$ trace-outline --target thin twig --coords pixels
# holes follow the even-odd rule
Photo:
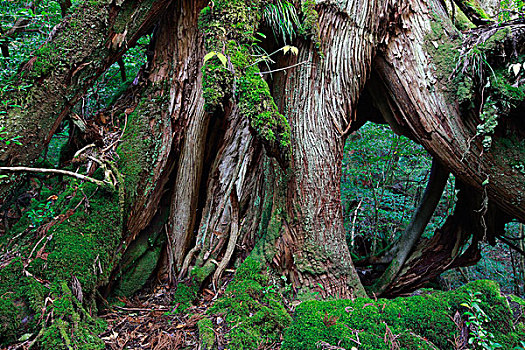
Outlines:
[[[309,62],[310,61],[306,60],[299,63],[285,67],[269,71],[261,72],[257,73],[260,74],[269,74],[277,72],[286,70]]]
[[[35,168],[25,167],[0,167],[0,172],[23,172],[44,173],[48,173],[59,174],[74,177],[78,179],[88,181],[96,184],[99,186],[105,186],[110,185],[103,181],[92,178],[84,175],[69,171],[65,170],[57,169]]]

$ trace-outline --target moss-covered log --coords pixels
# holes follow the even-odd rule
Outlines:
[[[468,319],[466,313],[472,312],[473,296],[480,299],[476,304],[480,309],[474,311],[481,320],[480,308],[491,321],[482,322],[481,327],[494,337],[486,337],[487,347],[491,342],[499,344],[503,350],[522,346],[525,335],[524,323],[513,324],[513,312],[506,297],[502,295],[497,284],[491,281],[480,280],[466,285],[454,291],[444,292],[426,291],[421,294],[392,300],[359,298],[355,300],[317,301],[303,302],[296,310],[292,326],[286,331],[282,349],[349,349],[355,347],[361,349],[390,349],[395,348],[418,349],[455,349],[469,346],[469,338],[474,338],[477,330],[472,326],[468,327],[465,323]]]

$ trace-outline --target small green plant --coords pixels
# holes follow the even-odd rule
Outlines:
[[[40,203],[34,208],[29,210],[28,216],[31,221],[33,227],[38,227],[47,219],[53,218],[55,216],[55,212],[52,207],[53,203],[51,200],[46,203]]]
[[[19,140],[21,136],[9,137],[6,128],[3,126],[1,126],[0,129],[0,143],[3,143],[8,146],[12,143],[16,145],[22,145],[22,144]]]
[[[466,324],[469,329],[469,338],[468,343],[478,349],[491,350],[503,347],[494,341],[494,335],[489,331],[484,326],[492,320],[490,318],[480,306],[481,302],[480,296],[483,294],[479,292],[469,292],[470,298],[468,302],[462,303],[460,305],[468,309],[462,314],[468,317]]]
[[[271,28],[276,40],[282,39],[282,43],[286,44],[293,41],[293,39],[297,36],[296,29],[301,30],[301,22],[297,13],[297,9],[290,2],[278,0],[275,4],[271,4],[266,7],[264,11],[264,18],[269,27]]]

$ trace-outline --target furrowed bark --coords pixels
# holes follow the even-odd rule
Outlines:
[[[350,128],[354,121],[357,102],[368,77],[375,48],[375,39],[382,24],[382,18],[396,11],[388,1],[361,2],[347,1],[337,3],[328,1],[318,5],[321,49],[326,58],[322,59],[312,42],[299,46],[298,62],[306,61],[310,63],[290,70],[281,82],[277,80],[276,89],[282,89],[280,101],[281,108],[288,117],[291,128],[292,161],[290,166],[293,170],[288,184],[287,213],[289,220],[286,233],[280,240],[278,258],[281,266],[290,267],[284,271],[296,286],[313,287],[319,284],[323,286],[322,294],[349,297],[353,295],[365,295],[354,268],[345,239],[343,224],[340,190],[341,164],[343,152],[345,129]]]
[[[153,169],[148,180],[138,184],[139,188],[127,224],[132,236],[145,228],[157,208],[165,186],[171,173],[178,162],[184,162],[189,146],[180,146],[184,139],[186,143],[194,141],[193,137],[200,137],[187,131],[188,124],[195,119],[202,120],[202,98],[199,93],[199,76],[200,72],[202,39],[196,28],[197,17],[199,10],[192,1],[177,1],[170,8],[160,25],[160,31],[154,56],[154,61],[149,80],[153,85],[161,87],[155,102],[149,103],[151,97],[143,99],[145,108],[142,126],[150,130],[157,130],[151,135],[143,135],[144,147],[153,147],[151,160],[145,159],[146,163],[136,166],[141,172],[148,173]],[[194,179],[177,179],[176,188],[192,187]],[[178,171],[192,171],[188,164],[179,164]],[[161,118],[156,123],[152,121],[155,115]],[[135,161],[132,152],[128,156],[131,162]]]
[[[449,22],[443,9],[435,2],[419,2],[403,15],[404,30],[393,36],[388,34],[385,38],[385,47],[374,61],[375,73],[373,79],[382,82],[376,89],[384,94],[382,98],[391,110],[397,124],[407,131],[407,135],[421,144],[458,178],[479,191],[486,190],[490,199],[499,206],[520,220],[525,220],[525,175],[510,164],[524,158],[524,152],[518,141],[512,141],[513,137],[496,134],[491,148],[488,152],[483,150],[481,139],[477,134],[477,128],[481,123],[476,111],[464,112],[456,102],[457,98],[451,90],[449,78],[457,63],[452,59],[446,72],[443,72],[443,57],[438,57],[440,50],[441,54],[453,58],[462,42],[454,43],[451,38],[460,35]],[[431,26],[436,27],[436,22],[446,34],[436,39],[429,36],[432,31]]]
[[[185,258],[179,272],[179,279],[191,274],[198,284],[202,283],[206,278],[215,272],[217,266],[226,266],[231,258],[231,251],[226,254],[228,246],[234,247],[237,242],[242,242],[246,240],[246,236],[252,234],[247,228],[254,228],[253,224],[257,222],[259,207],[253,204],[258,195],[255,185],[261,173],[257,171],[260,152],[254,143],[254,139],[249,129],[249,121],[241,116],[235,107],[231,112],[227,112],[227,127],[214,161],[208,174],[205,204],[197,231],[196,237],[192,237],[194,245]],[[239,206],[233,209],[231,200],[232,196],[239,199]],[[236,212],[238,218],[232,222],[232,211]],[[247,216],[252,220],[244,225]],[[225,263],[220,261],[226,257]]]

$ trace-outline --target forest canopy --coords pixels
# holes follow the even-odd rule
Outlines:
[[[11,0],[0,3],[0,344],[9,348],[76,349],[128,348],[269,349],[465,349],[525,349],[525,282],[525,3],[520,0],[337,0],[96,0]],[[471,282],[473,274],[492,280]]]

